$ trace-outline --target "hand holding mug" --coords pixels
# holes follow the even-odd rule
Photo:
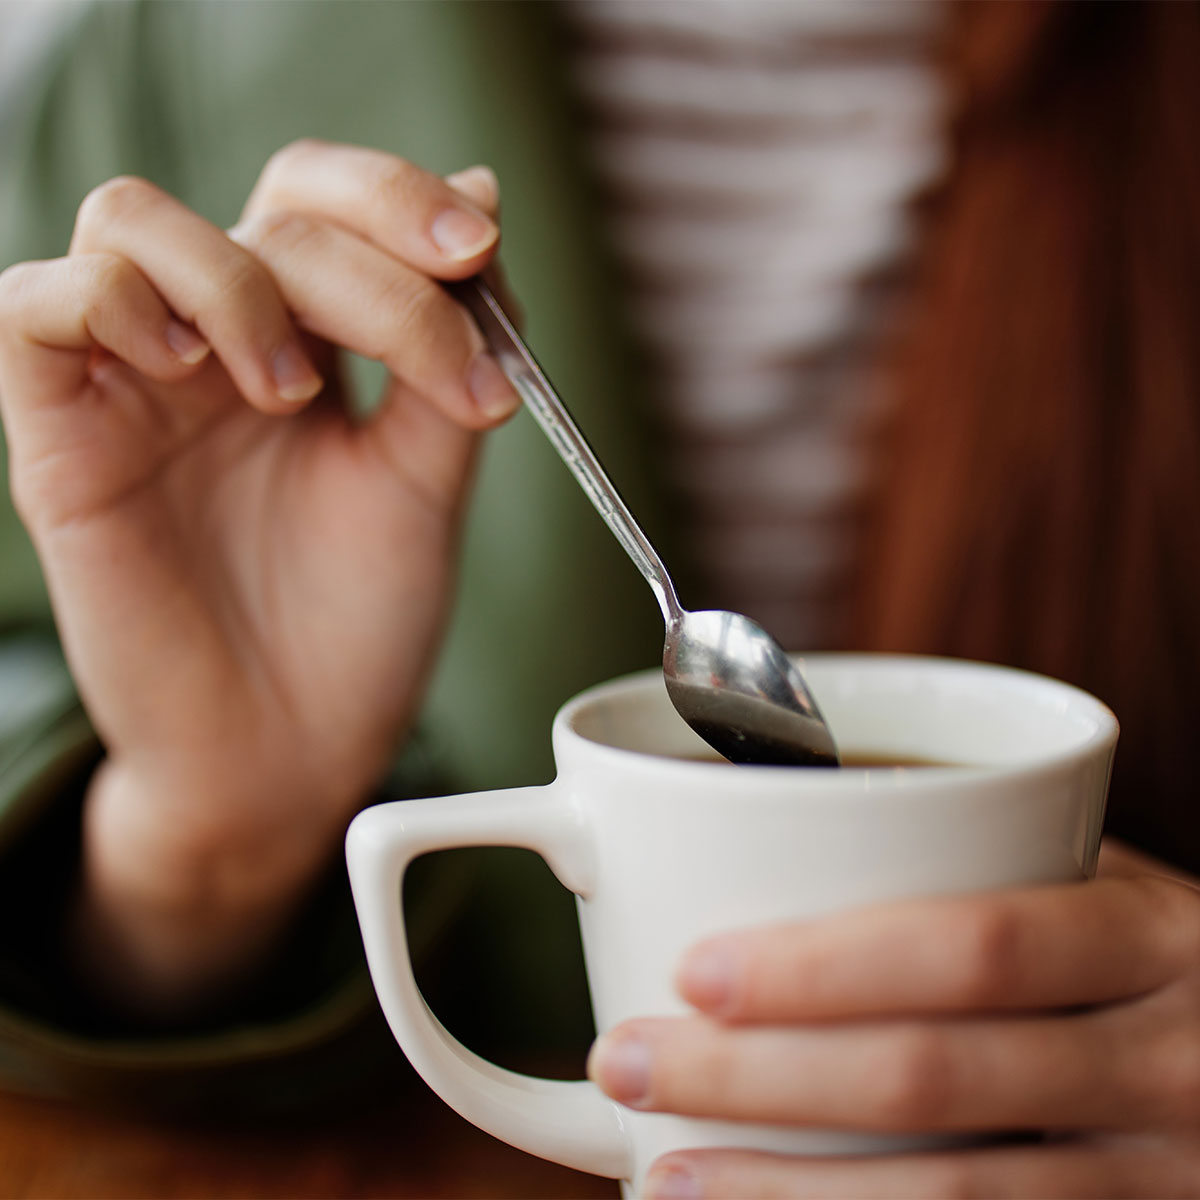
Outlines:
[[[726,933],[690,950],[676,975],[680,994],[697,1010],[690,1016],[624,1022],[602,1037],[593,1051],[589,1072],[610,1096],[639,1110],[793,1126],[961,1134],[1039,1130],[1051,1137],[894,1156],[818,1157],[709,1149],[669,1153],[650,1169],[644,1195],[668,1200],[745,1196],[923,1198],[971,1196],[1180,1196],[1200,1193],[1200,893],[1195,882],[1117,844],[1104,845],[1097,882],[901,901],[808,921]]]

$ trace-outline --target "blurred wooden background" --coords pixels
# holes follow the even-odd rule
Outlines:
[[[245,1198],[319,1200],[362,1198],[490,1198],[520,1200],[617,1197],[616,1182],[572,1171],[515,1150],[467,1124],[431,1093],[427,1104],[361,1114],[318,1124],[217,1130],[153,1123],[71,1105],[0,1094],[0,1197],[10,1200],[163,1200]]]

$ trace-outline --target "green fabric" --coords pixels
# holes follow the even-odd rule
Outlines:
[[[558,61],[552,6],[520,3],[102,3],[88,10],[33,93],[0,126],[0,264],[64,253],[76,207],[89,188],[118,173],[148,176],[221,226],[230,225],[269,153],[295,137],[312,136],[388,149],[443,173],[483,161],[496,168],[503,189],[505,266],[528,312],[527,335],[653,538],[671,552],[640,456],[647,444],[620,328],[614,326],[611,276],[597,244],[586,177],[577,158],[565,89],[547,65]],[[458,607],[420,724],[420,759],[455,791],[543,782],[552,775],[549,722],[562,700],[593,681],[655,662],[661,653],[661,624],[650,594],[527,414],[520,415],[487,445],[467,530]],[[474,968],[489,971],[490,1004],[549,1037],[578,1037],[583,994],[571,901],[541,866],[498,852],[474,859],[487,893],[474,927]],[[92,1044],[37,1013],[0,1013],[0,1070],[11,1082],[82,1090],[68,1063],[113,1061],[114,1044]],[[0,503],[0,628],[23,628],[46,617],[47,603],[33,555],[11,509]],[[0,783],[0,877],[20,852],[33,816],[65,802],[52,788],[6,771]],[[228,1060],[254,1058],[273,1035],[228,1030],[204,1033],[210,1051]],[[121,1078],[136,1092],[136,1065],[171,1057],[159,1038],[138,1049],[126,1039]],[[504,979],[514,938],[524,947],[546,978]],[[44,727],[44,752],[57,762],[53,730]],[[103,1091],[103,1071],[87,1087]]]
[[[380,1021],[354,932],[353,913],[340,862],[313,895],[270,961],[264,963],[251,993],[229,1009],[188,1028],[145,1030],[108,1011],[75,979],[58,946],[78,864],[80,800],[101,748],[77,700],[56,645],[44,632],[11,633],[0,644],[0,912],[7,914],[0,949],[0,1079],[10,1088],[91,1098],[174,1112],[268,1111],[344,1102],[359,1092],[391,1084],[404,1073]],[[449,919],[464,903],[463,863],[426,863],[408,885],[417,919],[411,923],[414,957],[428,959],[431,939],[445,932]]]

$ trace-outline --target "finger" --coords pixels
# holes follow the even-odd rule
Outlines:
[[[460,279],[480,271],[496,250],[500,230],[493,220],[450,183],[397,157],[371,149],[305,140],[293,143],[275,154],[266,165],[247,203],[242,220],[251,221],[273,211],[302,212],[341,224],[418,270],[440,279]],[[469,190],[481,186],[478,175],[467,181]]]
[[[1181,1144],[1119,1140],[994,1146],[933,1153],[927,1152],[847,1158],[786,1156],[745,1151],[711,1150],[677,1152],[659,1159],[649,1171],[643,1193],[645,1200],[772,1200],[838,1197],[850,1200],[930,1200],[1004,1196],[1093,1198],[1105,1200],[1121,1197],[1194,1197],[1200,1187],[1200,1165],[1194,1148]]]
[[[1104,1002],[1140,994],[1161,985],[1195,962],[1200,951],[1200,902],[1195,892],[1163,878],[1140,876],[1066,885],[894,902],[807,922],[720,935],[701,944],[686,956],[676,977],[680,993],[692,1004],[727,1021],[759,1021],[845,1019],[881,1014],[1060,1007]]]
[[[44,262],[20,264],[0,274],[0,333],[9,349],[0,362],[0,392],[35,405],[75,397],[87,371],[88,353],[100,347],[151,379],[170,384],[190,376],[209,352],[209,345],[192,329],[178,321],[147,279],[130,261],[111,254],[94,254]]]
[[[499,213],[500,196],[498,179],[490,167],[483,165],[476,165],[445,177],[445,182],[482,212],[495,220]]]
[[[1150,1054],[1160,1068],[1162,1056],[1107,1010],[1070,1017],[879,1023],[791,1028],[721,1025],[703,1018],[628,1021],[598,1040],[589,1059],[589,1074],[610,1097],[637,1109],[730,1119],[888,1132],[1125,1128],[1161,1118],[1163,1081],[1151,1078]]]
[[[1097,873],[1101,876],[1157,875],[1176,880],[1193,888],[1200,888],[1200,879],[1184,870],[1154,857],[1110,836],[1103,839],[1100,852]]]
[[[358,236],[338,226],[300,213],[273,211],[234,229],[231,233],[268,267],[302,327],[364,356],[383,362],[395,376],[439,406],[455,423],[469,429],[483,429],[512,414],[520,400],[494,358],[484,350],[483,339],[472,321],[439,285]]]
[[[90,193],[79,210],[71,254],[102,252],[126,257],[148,277],[173,311],[200,331],[249,403],[266,412],[288,412],[315,396],[323,384],[306,352],[273,280],[263,264],[215,227],[145,180],[123,178],[107,182]]]

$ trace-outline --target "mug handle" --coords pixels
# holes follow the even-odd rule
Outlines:
[[[345,838],[348,869],[369,968],[383,1011],[400,1046],[428,1085],[469,1122],[515,1147],[578,1170],[618,1179],[632,1177],[632,1150],[622,1110],[589,1081],[552,1081],[503,1069],[470,1051],[445,1029],[422,998],[414,978],[402,910],[401,883],[406,868],[415,857],[432,850],[472,846],[515,846],[539,852],[566,888],[585,898],[592,885],[592,853],[579,812],[555,797],[559,784],[385,803],[362,811],[352,822]]]

